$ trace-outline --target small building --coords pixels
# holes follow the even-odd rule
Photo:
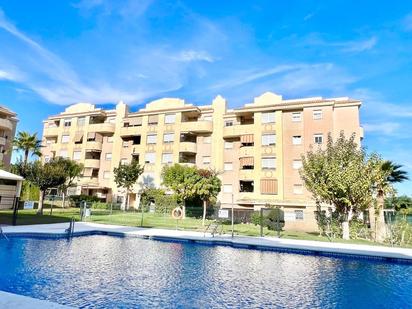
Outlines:
[[[9,209],[13,208],[14,202],[16,197],[20,197],[21,189],[22,187],[23,177],[8,172],[0,169],[0,209]]]

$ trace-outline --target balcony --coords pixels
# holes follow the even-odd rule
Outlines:
[[[124,127],[120,128],[120,135],[121,137],[130,136],[141,135],[142,133],[142,126],[130,126],[128,127]]]
[[[213,130],[213,125],[212,121],[190,121],[186,122],[182,122],[180,127],[182,132],[186,132],[205,133],[211,133]]]
[[[99,187],[99,178],[97,177],[85,177],[87,176],[80,178],[80,184],[87,187]]]
[[[88,141],[87,140],[85,149],[88,151],[101,151],[102,149],[102,142],[98,141]]]
[[[255,174],[253,169],[243,169],[239,170],[239,180],[249,180],[254,178],[254,174]]]
[[[197,144],[192,142],[181,142],[179,147],[179,151],[181,152],[196,153],[197,153]]]
[[[100,166],[100,159],[85,159],[84,163],[84,167],[87,168],[91,168],[98,169]]]
[[[225,138],[229,138],[238,137],[242,135],[251,134],[254,132],[254,124],[247,124],[243,125],[238,125],[228,126],[223,128],[223,137]]]
[[[190,166],[194,166],[196,163],[196,156],[194,153],[188,152],[180,152],[179,155],[179,163],[181,164],[185,164]]]
[[[6,119],[0,118],[0,128],[10,130],[14,129],[13,128],[13,124],[10,120]]]
[[[254,157],[255,155],[255,147],[253,146],[244,146],[239,148],[239,157]]]
[[[53,137],[58,136],[59,131],[59,127],[46,127],[45,129],[44,127],[44,131],[43,133],[44,137]]]
[[[106,134],[110,133],[114,133],[115,129],[115,125],[114,123],[110,123],[106,122],[108,123],[101,123],[89,124],[88,131],[91,132],[102,133]]]

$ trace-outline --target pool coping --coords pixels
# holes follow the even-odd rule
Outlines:
[[[205,245],[211,245],[230,246],[236,248],[242,248],[304,254],[339,257],[343,257],[379,260],[406,263],[412,263],[412,249],[391,247],[316,241],[287,239],[272,237],[236,236],[232,239],[230,235],[217,235],[213,238],[212,235],[199,232],[183,230],[175,230],[152,228],[145,228],[110,225],[87,222],[76,222],[73,235],[75,237],[90,235],[107,235],[121,237],[135,237],[160,241],[192,242]],[[57,223],[55,224],[29,225],[21,226],[7,226],[3,227],[3,231],[7,238],[15,236],[24,237],[32,237],[55,238],[68,237],[65,231],[68,227],[68,223]]]
[[[0,291],[0,308],[8,308],[31,309],[43,309],[47,308],[52,309],[68,309],[75,308],[68,306],[59,304],[45,300],[36,299],[31,297],[21,295],[3,291]]]

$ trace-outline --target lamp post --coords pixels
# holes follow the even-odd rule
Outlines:
[[[234,235],[234,199],[233,194],[232,192],[231,199],[232,204],[231,213],[231,236],[233,239]]]

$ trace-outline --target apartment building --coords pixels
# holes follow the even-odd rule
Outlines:
[[[161,172],[164,165],[176,163],[195,165],[202,168],[212,168],[221,172],[222,186],[218,201],[223,209],[233,207],[245,210],[257,210],[268,204],[281,206],[285,213],[286,228],[305,230],[316,230],[314,213],[315,207],[310,195],[305,189],[300,178],[301,155],[313,147],[321,147],[325,144],[328,133],[335,137],[342,131],[348,136],[355,133],[359,144],[364,134],[359,121],[360,101],[347,98],[336,98],[326,99],[319,97],[284,101],[281,96],[268,92],[254,99],[253,103],[234,109],[228,109],[226,100],[218,95],[210,105],[195,106],[180,99],[166,98],[151,102],[137,112],[130,112],[128,106],[120,101],[113,110],[104,110],[87,103],[80,103],[69,107],[62,113],[44,120],[44,138],[43,161],[59,155],[84,163],[85,169],[77,187],[73,189],[72,194],[86,194],[95,195],[105,200],[124,201],[125,192],[115,186],[112,173],[115,166],[137,160],[144,168],[144,172],[130,197],[132,205],[138,206],[140,188],[146,186],[161,187]]]
[[[0,161],[2,164],[4,169],[8,169],[10,165],[11,158],[13,145],[13,140],[16,132],[16,128],[18,120],[16,117],[18,115],[4,106],[0,106]]]

